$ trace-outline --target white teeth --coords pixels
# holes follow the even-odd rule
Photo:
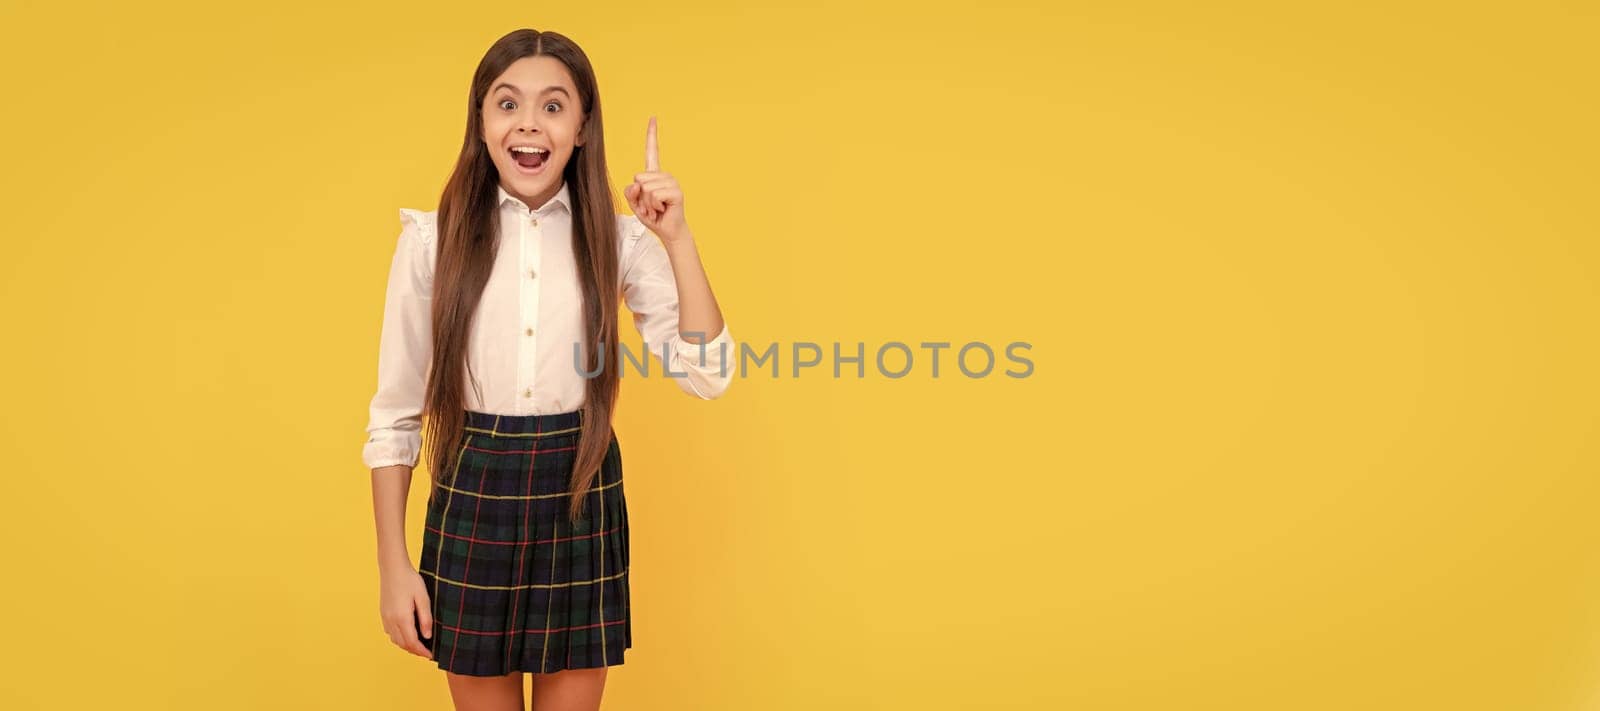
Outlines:
[[[546,149],[528,146],[515,146],[511,148],[511,152],[532,153],[549,153]]]

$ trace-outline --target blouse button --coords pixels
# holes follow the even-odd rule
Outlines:
[[[525,331],[526,335],[530,336],[534,335],[534,330],[532,327],[528,327]]]
[[[533,392],[531,388],[528,388],[525,392],[525,397],[531,398],[533,396]]]
[[[529,269],[529,274],[530,278],[536,278],[537,276],[537,270],[533,269]]]

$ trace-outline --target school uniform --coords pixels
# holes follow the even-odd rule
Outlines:
[[[434,623],[432,639],[422,638],[440,668],[460,674],[494,676],[520,671],[538,673],[621,664],[632,643],[628,574],[628,522],[620,447],[614,432],[603,464],[588,492],[584,517],[574,524],[568,517],[569,490],[585,393],[582,300],[572,243],[572,204],[566,183],[551,200],[534,209],[500,187],[494,222],[500,237],[493,268],[468,335],[463,444],[456,452],[457,479],[431,488],[418,567],[428,590]],[[389,272],[381,336],[377,390],[371,400],[363,462],[369,469],[396,464],[416,466],[421,450],[421,416],[432,348],[431,299],[437,248],[437,212],[401,208],[402,229]],[[726,326],[704,345],[689,343],[679,334],[676,282],[664,246],[634,215],[618,215],[619,290],[655,363],[683,376],[669,378],[687,393],[706,400],[720,396],[730,384],[734,344]]]

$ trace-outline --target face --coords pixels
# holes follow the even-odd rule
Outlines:
[[[584,119],[575,83],[563,62],[549,56],[531,56],[517,60],[495,79],[481,109],[484,142],[499,173],[501,187],[536,209],[555,196],[562,184],[564,169],[577,146],[583,145],[585,138],[579,134]],[[526,151],[526,147],[544,150],[542,157]]]

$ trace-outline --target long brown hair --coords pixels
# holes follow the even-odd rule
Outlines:
[[[437,216],[438,238],[432,310],[433,353],[424,409],[430,428],[427,440],[434,483],[454,481],[457,452],[464,440],[464,391],[467,372],[466,346],[471,324],[492,269],[497,239],[494,223],[500,177],[482,137],[482,105],[493,81],[520,58],[545,54],[561,61],[574,79],[584,117],[580,132],[583,139],[562,171],[572,202],[573,223],[572,244],[582,295],[587,357],[584,373],[600,373],[586,380],[580,435],[570,487],[570,518],[578,520],[588,490],[608,451],[612,437],[611,418],[618,391],[617,344],[619,289],[617,227],[604,151],[601,103],[593,70],[585,53],[570,39],[558,33],[519,29],[500,38],[488,49],[474,72],[468,99],[466,132],[457,163],[441,195]]]

